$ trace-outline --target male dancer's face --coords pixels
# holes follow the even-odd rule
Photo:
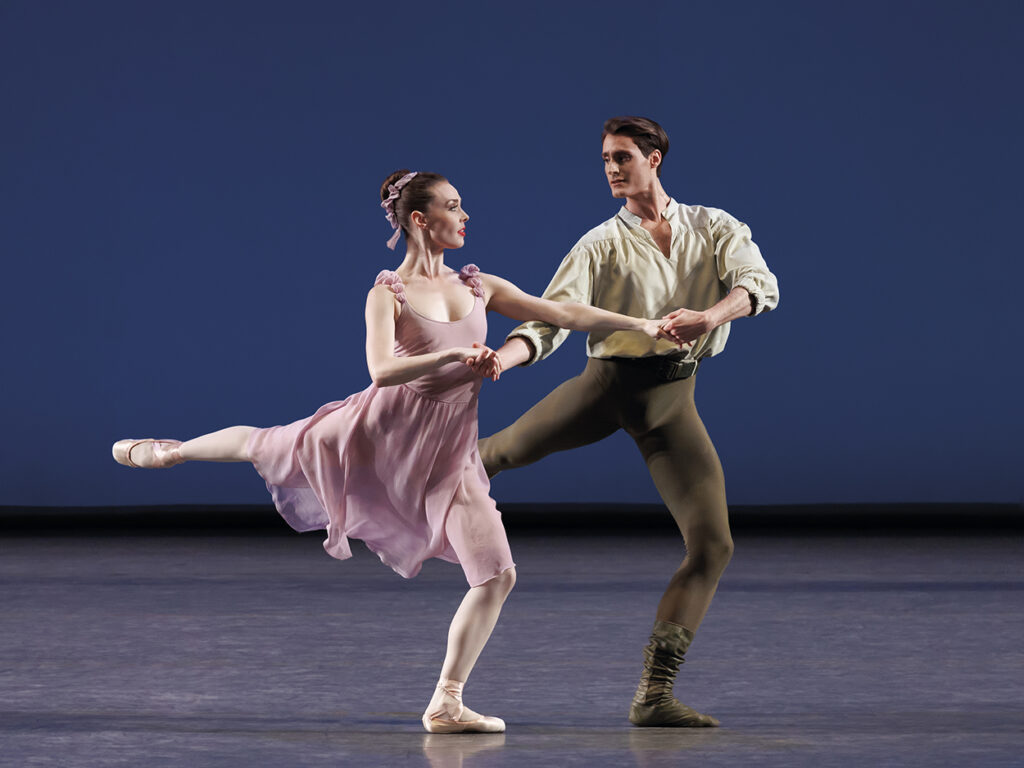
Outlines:
[[[602,158],[613,197],[618,198],[630,198],[649,191],[657,182],[656,168],[662,157],[658,150],[652,151],[648,158],[644,156],[631,137],[609,134],[604,139],[602,147]]]

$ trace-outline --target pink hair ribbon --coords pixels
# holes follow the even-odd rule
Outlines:
[[[410,172],[398,180],[393,184],[388,185],[389,196],[381,202],[381,207],[385,209],[387,220],[395,231],[386,244],[389,249],[394,250],[400,235],[400,227],[395,212],[395,201],[399,196],[401,189],[419,172]]]

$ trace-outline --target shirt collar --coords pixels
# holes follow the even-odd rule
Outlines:
[[[617,214],[618,217],[631,226],[640,226],[642,219],[628,210],[624,204]],[[662,217],[667,219],[671,218],[671,214],[675,211],[678,205],[674,199],[670,197],[667,206],[662,212]]]

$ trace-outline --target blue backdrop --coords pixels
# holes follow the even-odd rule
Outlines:
[[[727,351],[701,369],[697,401],[725,465],[730,498],[734,502],[1021,501],[1022,367],[1020,216],[1024,5],[1018,2],[541,2],[487,3],[195,2],[5,2],[0,2],[0,250],[3,256],[3,440],[0,444],[0,505],[268,502],[259,477],[246,465],[190,465],[167,472],[129,471],[110,459],[109,443],[127,436],[188,436],[237,423],[267,425],[290,421],[366,386],[362,316],[365,293],[379,269],[396,266],[377,193],[382,178],[399,166],[445,173],[461,192],[471,219],[467,246],[448,255],[454,267],[472,261],[538,294],[580,234],[616,212],[599,161],[601,123],[612,114],[643,114],[661,121],[672,139],[662,181],[676,199],[724,208],[748,223],[781,285],[781,304],[772,314],[735,323]],[[657,501],[645,467],[628,437],[620,436],[495,479],[498,501]],[[583,335],[575,334],[551,359],[484,386],[480,430],[486,435],[509,422],[584,363]],[[492,344],[514,324],[491,315]]]

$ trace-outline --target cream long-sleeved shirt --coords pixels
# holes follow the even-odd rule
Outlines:
[[[546,299],[587,304],[634,317],[659,318],[679,308],[701,311],[712,307],[738,286],[749,291],[756,314],[776,307],[779,297],[777,281],[766,264],[746,225],[720,209],[683,205],[672,199],[661,215],[671,224],[672,236],[669,258],[661,252],[650,233],[641,226],[641,219],[623,207],[617,215],[586,233],[565,257],[543,295]],[[678,350],[670,341],[652,339],[635,331],[592,331],[587,338],[589,357],[642,357],[665,354]],[[507,337],[524,337],[534,349],[527,366],[551,354],[568,336],[569,331],[540,321],[530,321],[515,328]],[[729,333],[729,322],[696,339],[687,357],[696,360],[720,353],[725,346]]]

